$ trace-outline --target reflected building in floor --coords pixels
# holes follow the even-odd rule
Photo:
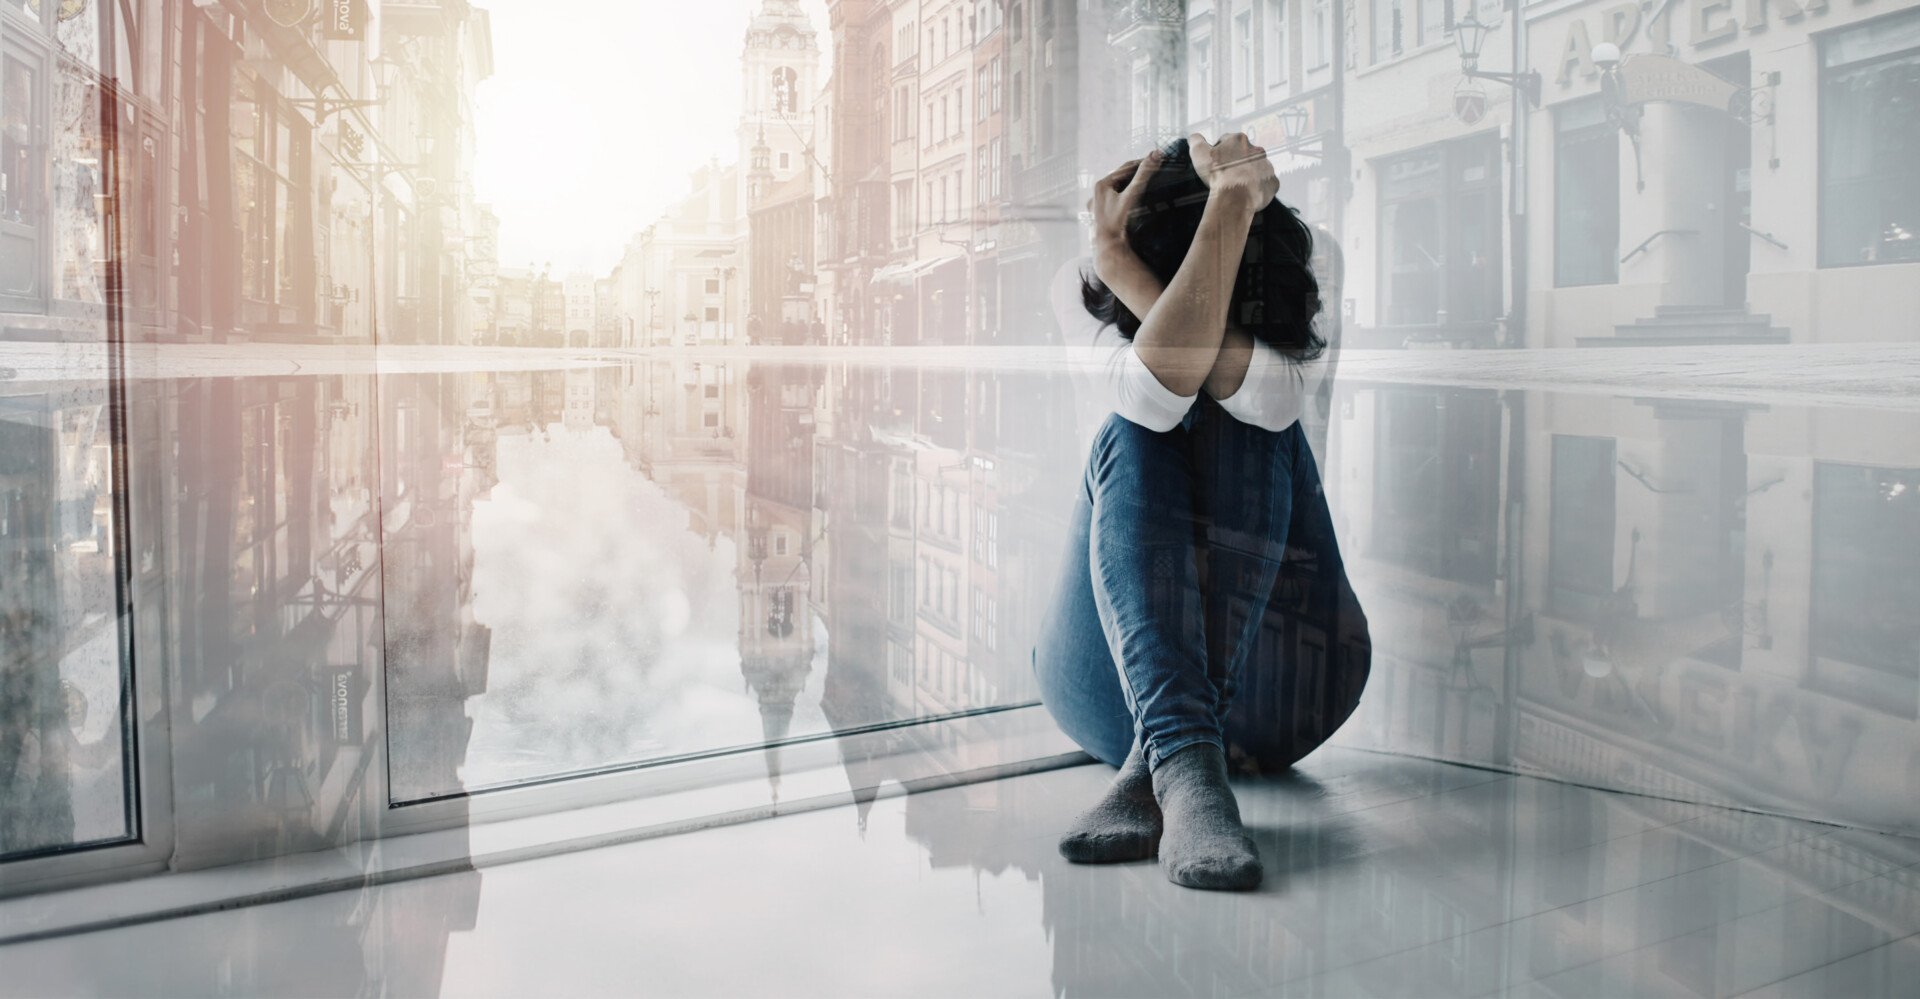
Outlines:
[[[971,867],[979,876],[1039,881],[1056,995],[1253,994],[1293,989],[1344,994],[1401,993],[1412,981],[1437,994],[1479,994],[1530,981],[1541,994],[1725,995],[1772,966],[1754,955],[1756,946],[1798,955],[1809,939],[1901,939],[1915,923],[1912,846],[1893,839],[1845,831],[1826,832],[1767,816],[1562,785],[1450,774],[1416,760],[1381,768],[1376,757],[1360,767],[1345,759],[1322,780],[1301,773],[1244,785],[1242,811],[1284,902],[1256,892],[1199,914],[1168,889],[1155,862],[1086,869],[1063,864],[1050,837],[1030,835],[1035,828],[1064,827],[1080,803],[1040,796],[1037,781],[994,781],[904,799],[906,835],[923,847],[932,868]],[[1888,991],[1899,962],[1890,953],[1858,970],[1862,994]],[[1436,797],[1449,802],[1441,822],[1404,804]],[[1697,906],[1673,902],[1675,895],[1699,898]]]
[[[813,400],[816,372],[809,367],[756,365],[747,374],[748,451],[743,506],[745,514],[744,537],[737,539],[736,579],[740,594],[738,641],[741,673],[759,706],[770,781],[777,797],[780,772],[777,744],[789,736],[797,698],[809,675],[816,655],[815,615],[809,599],[812,591]]]
[[[430,375],[384,378],[383,391],[401,397],[397,424],[411,429],[412,452],[383,501],[381,559],[383,591],[386,717],[398,737],[388,741],[396,797],[414,797],[413,789],[459,788],[472,728],[465,703],[488,689],[491,660],[491,630],[474,619],[474,569],[473,506],[497,481],[497,435],[471,405],[459,405],[471,392],[470,375]],[[414,402],[445,397],[453,406],[417,407]]]

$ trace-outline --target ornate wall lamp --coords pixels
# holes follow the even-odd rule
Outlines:
[[[1322,137],[1318,134],[1308,135],[1306,131],[1310,116],[1307,108],[1302,104],[1295,104],[1279,112],[1278,117],[1285,142],[1272,151],[1279,152],[1310,159],[1323,159],[1326,154],[1323,142],[1314,148],[1306,148],[1304,144]]]
[[[1509,85],[1526,96],[1530,107],[1539,107],[1541,98],[1542,78],[1537,71],[1512,72],[1484,71],[1478,69],[1478,61],[1485,41],[1493,26],[1480,21],[1475,13],[1469,12],[1465,18],[1454,23],[1454,34],[1461,59],[1462,74],[1469,79],[1485,79]]]

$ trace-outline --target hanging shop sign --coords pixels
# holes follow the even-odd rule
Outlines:
[[[327,684],[326,699],[330,732],[333,742],[342,745],[358,745],[364,738],[364,720],[362,706],[363,686],[361,682],[358,667],[351,665],[331,666],[325,674]]]
[[[263,0],[262,7],[267,17],[276,24],[288,28],[295,27],[306,21],[313,15],[318,0]]]
[[[1487,107],[1487,93],[1470,81],[1463,81],[1454,91],[1454,109],[1457,118],[1465,124],[1474,125],[1483,120]]]
[[[1658,101],[1684,103],[1727,111],[1738,87],[1716,75],[1698,67],[1667,56],[1640,54],[1623,60],[1618,70],[1623,101],[1630,104]]]
[[[330,40],[359,40],[363,38],[367,19],[365,0],[324,0],[322,35]]]

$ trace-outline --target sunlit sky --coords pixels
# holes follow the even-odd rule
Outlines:
[[[475,97],[477,121],[476,195],[501,217],[500,264],[505,267],[551,264],[556,276],[578,268],[602,275],[613,267],[626,240],[687,190],[687,175],[712,156],[726,163],[736,158],[734,129],[741,105],[739,57],[746,27],[762,0],[715,0],[685,4],[666,0],[481,0],[491,13],[495,75],[481,84]],[[825,82],[829,46],[824,0],[802,0],[823,51],[819,80]]]

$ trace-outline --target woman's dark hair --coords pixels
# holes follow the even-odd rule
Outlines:
[[[1295,210],[1276,199],[1255,215],[1230,299],[1229,320],[1255,338],[1296,360],[1317,358],[1326,345],[1314,324],[1321,307],[1318,284],[1310,266],[1313,249],[1313,234]],[[1182,138],[1161,148],[1162,160],[1126,225],[1126,239],[1135,254],[1163,284],[1170,284],[1197,232],[1209,191],[1196,172],[1186,139]],[[1142,322],[1107,287],[1091,276],[1082,276],[1082,300],[1089,313],[1131,340]]]

